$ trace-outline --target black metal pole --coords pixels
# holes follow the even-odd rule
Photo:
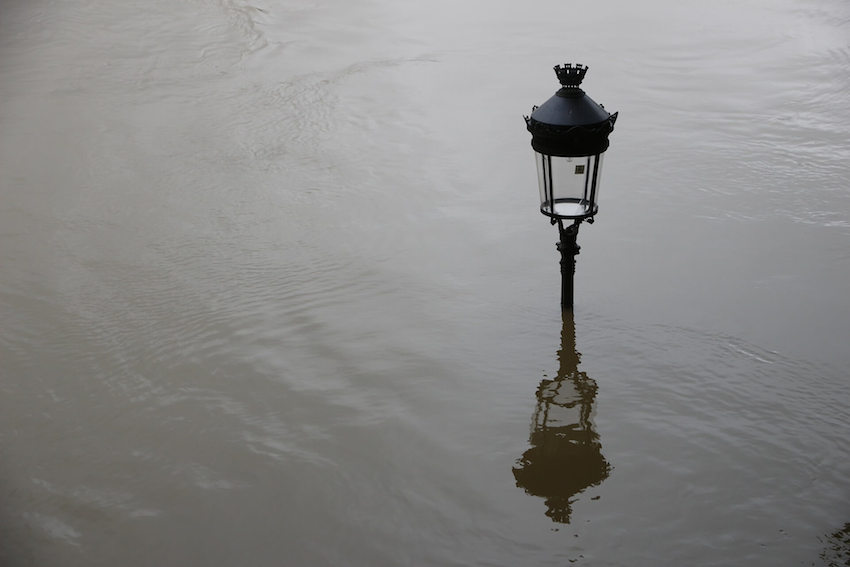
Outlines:
[[[575,269],[575,256],[579,253],[580,249],[577,243],[577,237],[580,220],[575,221],[575,223],[565,227],[562,220],[558,218],[558,224],[560,240],[556,245],[561,254],[560,267],[561,265],[562,286],[561,301],[562,309],[567,309],[571,310],[573,307],[573,285]]]

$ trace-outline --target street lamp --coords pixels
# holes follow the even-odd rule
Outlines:
[[[561,254],[562,292],[561,304],[564,309],[573,308],[573,279],[575,268],[575,255],[580,252],[576,241],[580,223],[586,219],[591,224],[598,209],[598,200],[603,156],[609,145],[608,136],[613,130],[618,113],[611,114],[585,94],[579,86],[588,70],[588,66],[567,64],[553,67],[562,88],[540,106],[533,107],[531,115],[525,117],[527,128],[532,136],[531,145],[535,152],[541,203],[539,210],[558,226],[560,238],[557,247]]]

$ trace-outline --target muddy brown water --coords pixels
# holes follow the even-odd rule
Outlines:
[[[850,517],[850,134],[850,6],[837,0],[572,4],[547,0],[527,4],[468,2],[157,0],[140,4],[100,0],[3,0],[0,7],[0,560],[2,566],[197,565],[820,565],[835,561],[834,544]],[[574,315],[561,318],[555,231],[539,213],[533,160],[522,116],[556,89],[553,64],[587,63],[586,92],[619,116],[604,169],[599,217],[580,231]]]

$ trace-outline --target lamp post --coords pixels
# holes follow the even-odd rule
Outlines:
[[[613,130],[618,113],[611,114],[588,96],[579,86],[588,70],[588,66],[567,64],[553,67],[562,88],[541,105],[533,107],[531,115],[525,117],[527,128],[532,136],[531,145],[535,152],[541,203],[540,212],[550,218],[551,224],[558,224],[560,240],[556,245],[561,254],[562,293],[561,300],[562,309],[573,309],[573,280],[575,269],[575,257],[579,252],[577,237],[580,223],[586,219],[591,224],[598,209],[598,200],[603,156],[609,145],[608,136]]]

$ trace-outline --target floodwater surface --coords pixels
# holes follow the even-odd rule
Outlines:
[[[7,566],[285,565],[289,566],[466,565],[836,565],[846,561],[850,496],[850,4],[840,0],[605,3],[391,2],[383,0],[155,0],[143,3],[97,0],[0,0],[0,564]],[[583,88],[618,117],[606,158],[597,223],[580,227],[574,313],[561,314],[556,232],[539,212],[534,163],[522,117],[559,87],[551,67],[568,61],[590,65]]]

